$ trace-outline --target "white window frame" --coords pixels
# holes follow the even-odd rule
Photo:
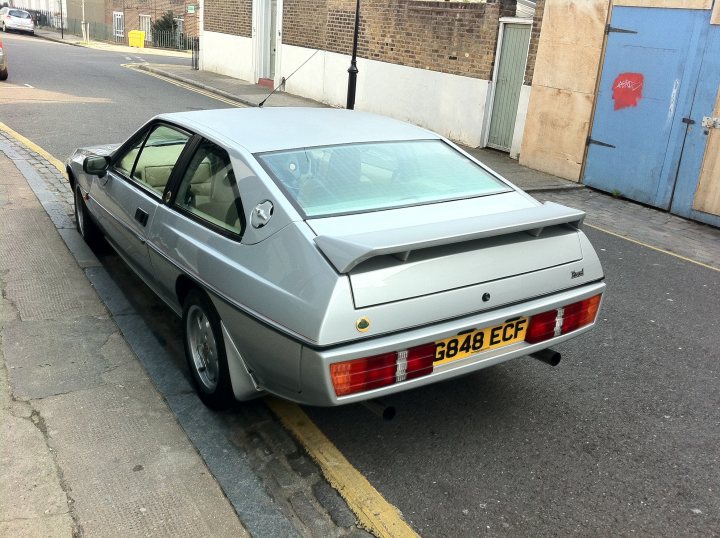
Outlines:
[[[145,38],[144,38],[146,42],[152,42],[152,19],[150,15],[139,14],[139,29],[145,32]]]
[[[125,30],[124,21],[124,12],[119,12],[113,11],[113,37],[125,37],[124,28]]]

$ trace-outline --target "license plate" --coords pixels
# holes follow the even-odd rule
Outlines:
[[[436,352],[434,366],[440,365],[457,360],[463,359],[483,351],[499,348],[517,342],[524,340],[529,318],[524,317],[493,327],[479,329],[442,340],[436,342]]]

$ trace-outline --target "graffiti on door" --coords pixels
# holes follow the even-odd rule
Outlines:
[[[629,107],[636,107],[642,96],[644,80],[643,73],[624,72],[617,76],[613,83],[612,92],[612,98],[614,102],[614,110],[618,110]]]

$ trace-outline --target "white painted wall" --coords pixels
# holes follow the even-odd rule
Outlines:
[[[245,80],[254,82],[253,45],[251,38],[206,31],[202,31],[200,58],[200,69],[212,72],[219,73]]]
[[[358,59],[358,82],[355,108],[390,116],[428,128],[456,141],[472,146],[479,146],[483,138],[489,81],[363,59]],[[277,74],[276,79],[289,75],[305,61],[312,57],[286,84],[285,90],[290,93],[310,98],[332,106],[344,107],[346,103],[348,76],[347,72],[351,56],[282,44],[282,72]]]
[[[514,159],[518,159],[522,142],[530,96],[532,86],[522,85],[520,92],[518,106],[514,128],[510,152],[510,157]]]

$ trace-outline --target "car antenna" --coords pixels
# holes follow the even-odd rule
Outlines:
[[[282,77],[280,82],[258,105],[259,108],[262,108],[265,103],[279,88],[284,86],[287,80],[288,80],[298,71],[314,57],[320,50],[318,49],[294,71],[290,75],[286,77]]]

